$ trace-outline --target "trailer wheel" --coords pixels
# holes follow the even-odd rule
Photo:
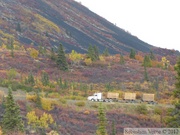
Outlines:
[[[96,101],[93,99],[91,99],[91,101]]]
[[[109,99],[109,102],[113,102],[113,100],[111,99]]]
[[[108,99],[105,99],[105,102],[108,102]]]

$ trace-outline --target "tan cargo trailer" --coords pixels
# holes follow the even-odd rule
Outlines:
[[[110,99],[118,99],[119,97],[119,93],[108,92],[107,94],[107,98]]]
[[[124,93],[124,100],[136,100],[136,93]]]
[[[142,99],[142,100],[146,102],[153,101],[154,101],[154,94],[143,94]]]

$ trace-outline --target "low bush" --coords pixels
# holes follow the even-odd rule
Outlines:
[[[85,115],[89,115],[91,113],[87,110],[83,112]]]
[[[67,100],[63,98],[61,98],[59,99],[60,103],[65,104],[67,103]]]
[[[145,114],[145,116],[148,112],[147,106],[144,104],[140,104],[142,105],[138,105],[136,108],[136,111],[140,114]]]
[[[163,110],[161,107],[155,107],[154,110],[154,114],[156,114],[161,115]]]
[[[98,105],[97,104],[93,104],[89,107],[96,108],[98,108]]]
[[[79,96],[66,96],[65,99],[76,100],[84,100],[86,98]]]
[[[85,102],[83,101],[78,101],[80,102],[76,102],[75,105],[81,107],[85,106]]]

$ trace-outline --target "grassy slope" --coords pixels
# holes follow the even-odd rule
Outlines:
[[[60,76],[64,79],[83,82],[89,84],[94,82],[94,90],[92,91],[88,90],[86,95],[90,95],[98,89],[104,91],[105,89],[104,85],[111,81],[117,81],[117,84],[121,84],[123,81],[126,86],[127,91],[133,91],[138,82],[141,82],[143,75],[143,69],[140,62],[136,60],[131,60],[126,58],[126,65],[118,65],[118,57],[108,57],[104,64],[100,64],[96,63],[89,67],[84,66],[83,68],[74,67],[72,72],[63,72],[58,70],[55,63],[46,56],[40,56],[35,60],[30,57],[29,53],[22,51],[15,51],[14,54],[15,58],[11,58],[10,51],[4,50],[0,52],[2,54],[0,60],[3,64],[0,65],[1,76],[5,78],[7,77],[7,71],[12,68],[17,70],[18,74],[15,79],[21,81],[21,74],[26,76],[31,70],[36,77],[40,77],[41,71],[43,70],[47,71],[51,79],[56,79],[57,76]],[[48,113],[51,113],[56,121],[56,123],[61,126],[59,129],[62,134],[72,133],[78,135],[85,132],[89,135],[95,133],[98,121],[97,116],[97,108],[99,103],[88,102],[84,101],[74,101],[68,99],[65,104],[60,103],[60,106],[58,106]],[[110,103],[105,103],[104,106],[107,113],[108,123],[108,132],[111,132],[111,126],[113,119],[115,122],[118,134],[122,133],[124,127],[159,127],[163,126],[161,119],[161,115],[154,114],[154,108],[160,108],[160,110],[165,110],[171,106],[166,105],[164,106],[159,105],[157,106],[148,106],[148,115],[139,114],[136,110],[138,104],[132,104]],[[168,97],[169,92],[173,90],[174,76],[175,75],[174,71],[169,71],[158,68],[148,68],[148,71],[152,77],[153,82],[153,77],[160,76],[159,84],[160,92],[162,92],[162,96]],[[28,110],[27,105],[24,99],[25,93],[20,91],[15,92],[15,97],[20,105],[22,114],[24,118]],[[63,98],[63,92],[70,96],[72,91],[67,90],[62,92],[58,98]],[[85,102],[85,107],[78,107],[75,102]],[[141,86],[141,90],[149,90],[146,85],[142,81]],[[166,84],[163,78],[168,76],[168,84]],[[79,96],[84,93],[82,91],[76,90],[74,91],[79,92]],[[115,89],[116,92],[120,92],[121,86],[119,89]],[[7,91],[7,88],[2,88],[1,86],[1,90]],[[32,102],[31,107],[32,110],[34,106]],[[109,61],[112,64],[109,67]],[[21,98],[17,98],[20,94]]]

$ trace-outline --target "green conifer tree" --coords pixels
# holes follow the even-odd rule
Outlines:
[[[175,87],[176,85],[176,88],[173,93],[174,97],[177,98],[177,102],[175,104],[175,108],[170,111],[170,115],[167,120],[166,122],[168,126],[168,127],[175,128],[180,128],[180,56],[179,58],[176,65],[175,69],[177,73]]]
[[[87,57],[90,58],[93,62],[95,59],[94,50],[92,45],[89,45],[88,50]]]
[[[149,81],[147,70],[145,65],[144,67],[144,79],[145,81]]]
[[[56,60],[55,51],[54,53],[54,48],[51,48],[51,52],[50,56],[51,60]]]
[[[151,60],[155,60],[155,57],[151,49],[150,54],[150,58]]]
[[[118,62],[122,65],[126,64],[125,63],[125,61],[123,55],[120,55],[120,62]]]
[[[2,125],[3,133],[8,134],[10,134],[14,132],[24,132],[24,125],[22,119],[20,115],[20,111],[19,107],[15,102],[12,94],[12,90],[10,86],[8,92],[8,95],[5,100],[5,111],[3,116]]]
[[[99,60],[99,51],[97,46],[96,45],[94,46],[90,45],[88,49],[87,57],[91,59],[93,61]]]
[[[17,24],[16,31],[21,32],[22,32],[21,28],[21,24],[18,22]]]
[[[41,77],[41,81],[44,86],[50,85],[49,84],[49,78],[48,74],[44,71],[43,70]]]
[[[14,57],[14,41],[11,37],[10,42],[10,46],[11,52],[11,56]]]
[[[27,79],[28,83],[29,84],[34,85],[35,83],[34,77],[32,73],[32,71],[31,71],[28,76],[28,81]]]
[[[109,52],[107,47],[106,47],[103,53],[104,56],[109,56]]]
[[[104,110],[104,106],[103,108],[102,103],[99,104],[98,116],[99,122],[98,126],[97,131],[96,130],[97,135],[107,135],[106,127],[107,123],[106,115]]]
[[[98,60],[99,60],[99,50],[97,46],[95,45],[94,44],[93,49],[94,49],[95,61]]]
[[[56,62],[60,69],[60,70],[67,71],[68,69],[68,64],[66,60],[65,52],[64,51],[63,46],[61,43],[58,48],[58,53],[57,51],[58,55],[57,53],[57,58]]]
[[[36,101],[36,105],[38,108],[42,108],[41,99],[40,93],[38,89],[36,92],[36,98],[37,96]]]
[[[150,67],[152,66],[150,57],[147,55],[144,57],[143,64],[143,66]]]
[[[130,56],[128,56],[132,59],[136,59],[135,58],[136,53],[134,49],[131,49],[130,54]]]

